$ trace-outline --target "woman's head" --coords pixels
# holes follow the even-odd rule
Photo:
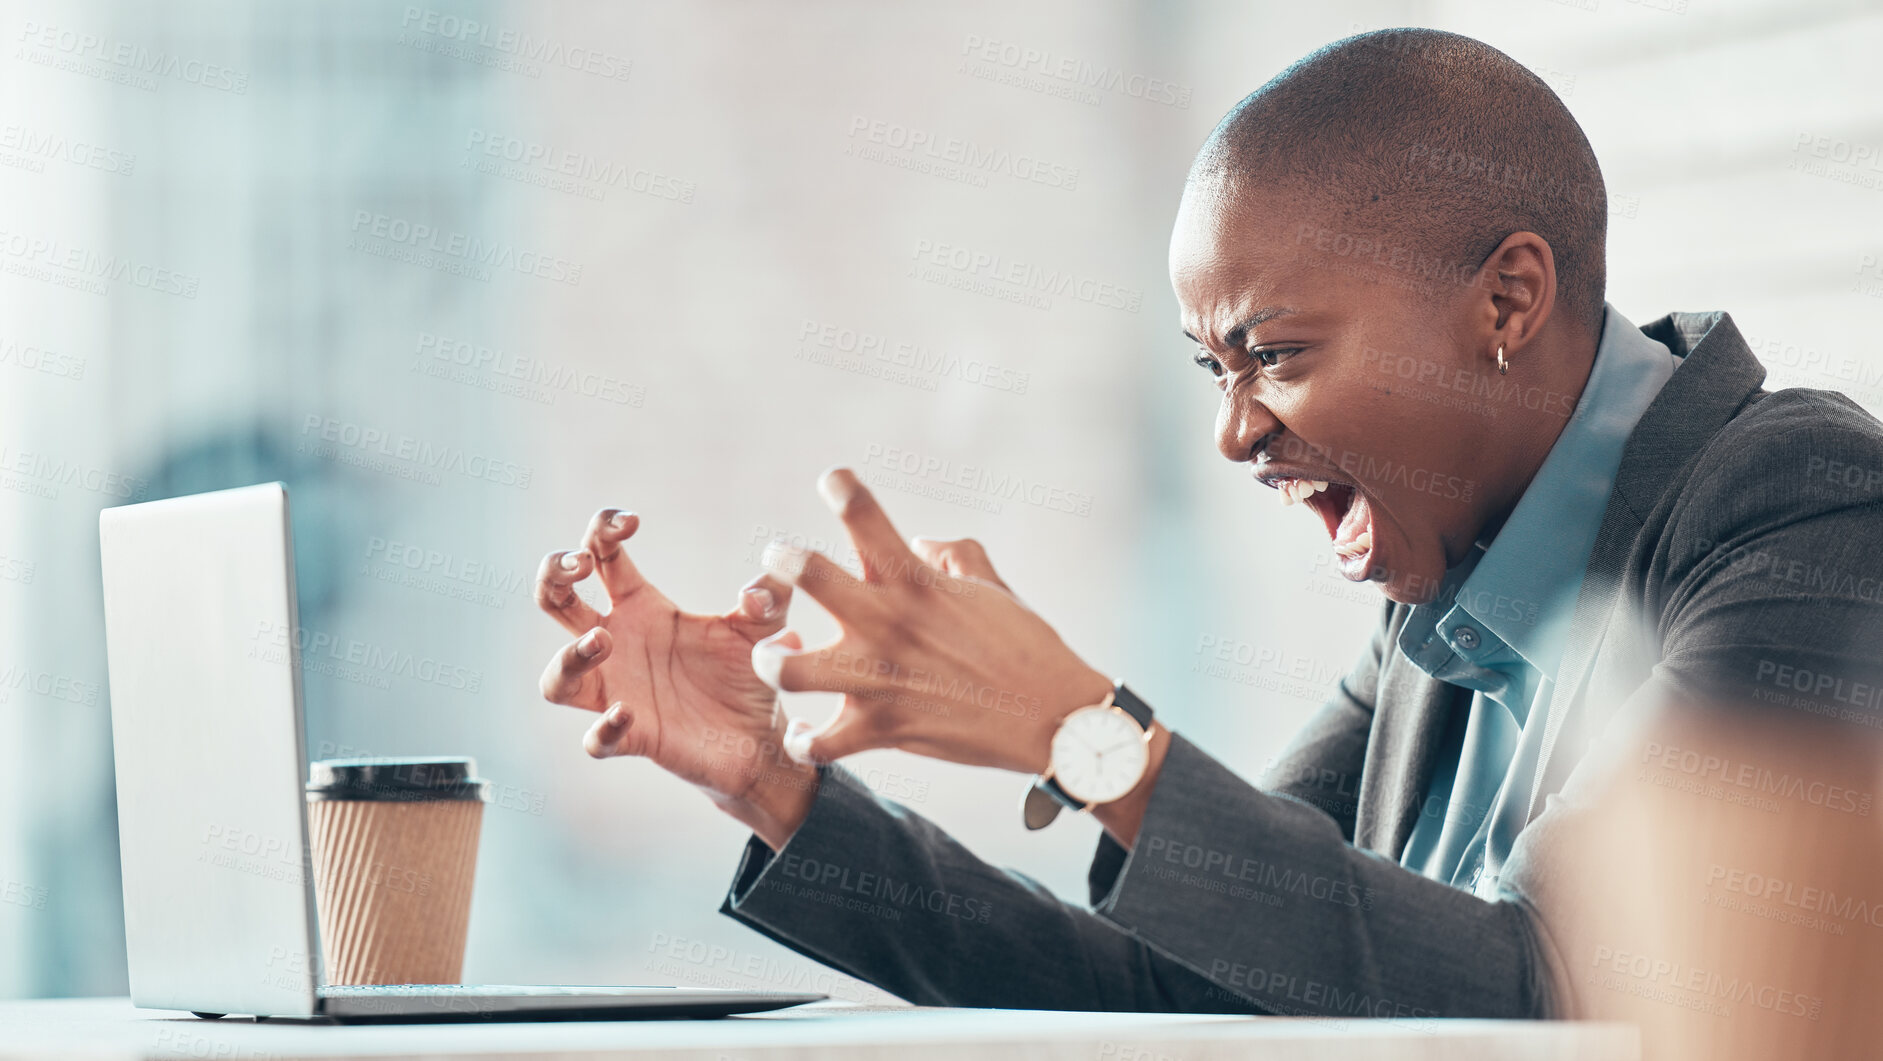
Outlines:
[[[1307,57],[1241,102],[1216,128],[1192,168],[1171,241],[1171,274],[1188,336],[1223,395],[1216,426],[1218,448],[1286,497],[1299,493],[1326,525],[1347,577],[1379,581],[1390,598],[1414,603],[1432,598],[1445,571],[1500,525],[1557,437],[1585,381],[1602,322],[1606,199],[1596,161],[1580,129],[1548,86],[1501,52],[1468,38],[1427,30],[1387,30],[1339,41]],[[1497,368],[1500,347],[1510,371]]]

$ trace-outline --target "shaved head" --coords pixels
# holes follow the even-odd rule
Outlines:
[[[1374,31],[1336,41],[1298,61],[1240,102],[1217,126],[1193,165],[1191,180],[1223,180],[1232,199],[1242,190],[1293,197],[1323,226],[1360,243],[1370,261],[1426,284],[1466,282],[1505,237],[1524,230],[1542,236],[1553,252],[1560,305],[1566,319],[1599,336],[1605,285],[1606,192],[1594,153],[1578,124],[1547,84],[1509,56],[1477,40],[1436,30],[1404,28]]]

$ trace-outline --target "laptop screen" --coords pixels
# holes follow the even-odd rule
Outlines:
[[[99,516],[130,987],[134,1004],[146,1007],[288,1016],[314,1014],[319,965],[302,786],[305,780],[292,557],[285,486],[277,483],[106,509]]]

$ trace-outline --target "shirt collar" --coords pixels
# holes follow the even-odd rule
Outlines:
[[[1677,363],[1666,345],[1647,336],[1609,304],[1589,379],[1558,439],[1491,545],[1448,572],[1437,600],[1417,607],[1402,632],[1400,649],[1429,673],[1450,662],[1442,648],[1482,667],[1513,662],[1513,652],[1544,677],[1554,679],[1588,557],[1613,488],[1624,446],[1640,417],[1674,371]],[[1511,388],[1504,401],[1491,407],[1497,415],[1547,415],[1567,402],[1505,376],[1497,379]],[[1415,643],[1435,630],[1442,640],[1425,646]],[[1460,624],[1472,628],[1462,639],[1455,635]]]

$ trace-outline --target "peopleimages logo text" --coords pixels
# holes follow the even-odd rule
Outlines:
[[[200,283],[200,278],[113,254],[107,254],[54,239],[0,229],[0,258],[9,259],[7,271],[43,280],[63,276],[74,280],[100,282],[84,288],[98,294],[106,293],[102,281],[129,282],[132,286],[187,298],[196,298]],[[39,267],[39,272],[10,268],[16,263],[22,266]],[[45,270],[58,270],[56,275]]]
[[[946,269],[959,274],[1011,285],[1022,290],[1048,296],[1064,295],[1079,301],[1132,313],[1140,311],[1142,291],[1078,275],[1070,271],[1049,269],[998,253],[943,243],[924,238],[917,240],[913,257],[919,264]]]
[[[350,665],[379,680],[369,683],[379,688],[388,688],[387,676],[411,679],[451,689],[475,693],[482,689],[482,671],[399,649],[389,648],[356,638],[261,619],[252,633],[249,655],[272,663],[287,662],[290,642],[299,653],[299,661],[305,669],[318,672],[321,664],[328,662]]]
[[[458,447],[438,446],[408,435],[390,435],[382,429],[308,413],[303,422],[302,435],[352,450],[407,462],[431,472],[447,471],[507,486],[527,489],[533,477],[532,467],[471,452]]]
[[[105,63],[130,73],[162,77],[236,94],[247,94],[250,73],[108,37],[103,35],[29,20],[24,22],[17,40],[30,47],[61,53],[73,58]]]
[[[572,181],[624,190],[688,204],[693,202],[698,187],[692,181],[571,150],[481,128],[471,128],[468,133],[466,149],[471,154],[514,164],[528,171],[540,171],[544,177],[568,178]],[[571,190],[559,184],[550,183],[553,190]],[[511,176],[499,170],[499,175]]]
[[[613,53],[545,37],[538,37],[432,9],[406,6],[400,24],[403,29],[447,41],[482,47],[491,51],[531,62],[559,66],[613,80],[628,81],[632,67],[631,60]]]
[[[355,212],[352,230],[356,236],[375,239],[423,253],[439,255],[471,265],[508,270],[574,286],[580,283],[583,265],[533,250],[519,250],[511,244],[490,242],[459,232],[443,233],[429,225],[359,209]]]
[[[861,465],[869,471],[886,470],[919,480],[927,480],[1005,500],[1019,501],[1049,510],[1089,517],[1092,511],[1093,495],[1068,490],[1016,473],[997,471],[984,466],[958,463],[951,459],[871,442],[867,444]]]
[[[930,158],[960,165],[972,171],[998,174],[1051,187],[1072,190],[1077,188],[1079,169],[1034,156],[985,146],[972,141],[861,115],[852,115],[847,136],[896,150],[922,154]]]
[[[17,123],[0,126],[0,149],[16,152],[34,162],[55,159],[78,167],[97,169],[116,174],[129,175],[134,171],[136,155],[55,133],[42,131]]]
[[[611,376],[551,363],[538,357],[481,345],[469,341],[427,332],[419,332],[416,347],[417,367],[449,365],[540,388],[547,392],[577,395],[615,404],[641,407],[645,399],[645,388]]]
[[[965,35],[961,52],[968,59],[1053,79],[1079,88],[1113,93],[1187,110],[1194,88],[1164,79],[1092,62],[1082,58],[1045,49],[970,33]]]
[[[0,443],[0,476],[16,475],[33,481],[53,492],[29,491],[49,497],[56,497],[56,487],[69,486],[108,497],[134,502],[146,500],[149,490],[148,480],[36,451],[16,450]],[[6,479],[0,478],[0,485],[4,485]]]

